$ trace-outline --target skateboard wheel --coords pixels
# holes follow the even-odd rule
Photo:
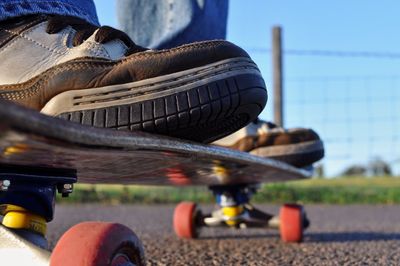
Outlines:
[[[145,265],[144,250],[140,241],[133,231],[123,225],[115,223],[97,222],[84,222],[72,227],[61,237],[53,251],[50,260],[50,266],[77,266],[75,265],[96,266],[108,265],[115,266],[138,265]]]
[[[175,208],[173,220],[173,225],[175,232],[178,237],[183,238],[191,239],[197,237],[196,226],[196,215],[197,211],[196,208],[196,204],[192,202],[182,202]]]
[[[301,205],[293,204],[285,204],[280,210],[280,234],[281,238],[284,242],[291,243],[297,243],[301,242],[303,237],[304,219],[304,210]]]

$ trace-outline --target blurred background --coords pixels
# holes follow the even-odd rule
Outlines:
[[[400,55],[398,30],[400,26],[400,17],[398,13],[400,2],[392,0],[378,1],[345,0],[327,1],[251,0],[253,1],[231,0],[229,10],[227,39],[245,49],[259,66],[262,72],[269,90],[269,103],[261,115],[262,119],[273,120],[272,66],[272,28],[279,25],[282,29],[283,89],[283,127],[309,127],[317,131],[325,142],[326,156],[317,166],[316,174],[321,177],[332,177],[353,175],[362,176],[375,176],[380,175],[393,176],[400,175],[400,103]],[[95,0],[101,24],[119,27],[117,22],[115,1],[105,1]]]

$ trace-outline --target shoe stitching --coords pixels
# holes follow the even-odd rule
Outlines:
[[[0,26],[0,30],[2,30],[6,32],[12,34],[5,40],[4,40],[3,44],[5,44],[1,47],[3,50],[5,49],[10,45],[10,41],[11,41],[20,35],[17,33],[10,33],[10,31],[1,27]],[[41,20],[42,20],[44,19],[40,19],[40,18],[30,22],[20,29],[19,33],[26,31],[28,29],[34,25],[38,24],[39,22],[39,25]],[[11,43],[13,43],[12,41]]]
[[[52,76],[51,75],[55,76],[60,73],[64,71],[73,70],[77,70],[82,69],[84,68],[80,65],[75,65],[77,66],[67,66],[62,68],[56,69],[45,75],[37,80],[35,81],[37,82],[31,81],[31,82],[35,83],[30,87],[19,91],[9,92],[0,92],[0,94],[3,98],[4,95],[6,99],[14,100],[18,99],[22,99],[28,97],[35,96],[41,88],[46,87],[50,81],[48,77]],[[20,83],[18,87],[24,87]]]
[[[70,66],[66,66],[63,68],[56,69],[47,75],[45,75],[36,82],[32,87],[24,89],[20,91],[6,92],[0,93],[0,95],[5,96],[9,99],[17,99],[25,98],[28,96],[33,96],[38,93],[38,91],[42,88],[47,86],[50,81],[49,76],[55,76],[60,73],[64,71],[73,70],[87,69],[87,68],[89,64],[87,63],[81,63],[74,65]],[[190,83],[193,83],[199,80],[195,80]],[[21,83],[18,87],[22,87]],[[14,95],[18,97],[14,98]],[[164,82],[168,82],[168,79],[167,81]]]
[[[28,88],[24,88],[28,84],[24,84],[12,85],[14,90],[22,87],[22,90],[18,91],[10,91],[0,92],[1,97],[5,97],[9,99],[18,99],[25,98],[37,94],[40,89],[46,87],[50,81],[50,76],[55,76],[60,73],[64,71],[75,70],[86,69],[92,65],[87,62],[82,62],[72,65],[69,64],[62,67],[49,71],[41,77],[37,79],[31,81],[32,86]],[[195,79],[192,83],[197,81]],[[168,80],[164,81],[168,83]],[[18,97],[14,98],[14,95]],[[214,68],[216,67],[211,67]],[[205,70],[200,70],[203,71]],[[1,90],[1,85],[0,88]]]
[[[84,66],[89,67],[100,68],[104,69],[112,67],[117,67],[129,61],[132,61],[134,56],[130,56],[129,58],[117,61],[105,61],[101,62],[97,61],[93,62],[68,62],[70,61],[65,62],[63,66],[57,68],[56,66],[47,70],[38,76],[45,75],[40,78],[46,78],[57,73],[58,75],[58,71],[71,70],[76,69],[70,66],[71,64]],[[173,49],[176,50],[186,50],[191,48],[197,45],[197,48],[208,47],[212,45],[215,41],[211,42],[207,41],[205,42],[199,42],[184,46]],[[35,82],[36,76],[29,81],[19,84],[14,84],[10,86],[8,85],[0,85],[0,90],[8,88],[13,89],[18,89],[24,87],[28,84]],[[166,53],[171,52],[168,50],[163,50],[154,54],[150,55],[146,55],[143,53],[150,53],[148,52],[141,52],[135,55],[137,57],[134,59],[141,58],[145,58],[154,57],[161,54],[165,52]],[[85,57],[80,58],[85,59]],[[78,58],[75,59],[78,60]],[[86,58],[87,59],[91,58]]]
[[[108,102],[114,100],[128,99],[152,93],[157,93],[165,90],[165,88],[161,88],[152,90],[147,92],[143,92],[135,93],[135,90],[142,88],[147,88],[152,86],[170,82],[166,80],[159,83],[152,84],[148,84],[147,86],[136,87],[114,92],[108,93],[96,93],[96,95],[109,95],[109,98],[95,100],[89,98],[94,96],[94,94],[89,95],[75,98],[76,99],[81,99],[83,100],[73,105],[84,105],[89,103],[93,101],[100,102]],[[209,78],[217,76],[221,74],[226,73],[237,70],[230,69],[228,70],[220,71],[218,72],[210,73],[204,76],[188,81],[177,84],[173,86],[168,86],[169,90],[170,89],[178,88],[184,86],[189,86],[204,79],[205,78]],[[118,96],[112,95],[121,92],[131,92],[130,94]],[[224,98],[223,96],[219,98]],[[258,87],[253,87],[256,88]]]
[[[35,44],[53,53],[60,55],[64,55],[65,53],[64,54],[59,52],[36,41],[25,35],[26,33],[30,33],[40,27],[46,22],[42,23],[41,23],[36,26],[33,27],[26,31],[20,32],[22,33],[14,32],[9,30],[5,30],[6,32],[17,35],[18,36]],[[2,49],[4,50],[14,43],[19,39],[17,38],[11,42],[10,41],[10,45],[8,45]]]
[[[32,27],[28,30],[24,31],[20,33],[4,29],[3,30],[9,33],[14,36],[9,37],[10,39],[14,39],[2,48],[3,52],[18,41],[18,36],[40,47],[45,49],[51,53],[64,57],[70,55],[68,54],[74,53],[74,48],[70,48],[66,45],[61,45],[60,50],[53,49],[34,40],[26,35],[34,31],[43,26],[44,23],[40,23],[34,27]],[[105,49],[101,47],[95,42],[90,41],[86,43],[85,49],[91,54],[95,57],[101,57],[105,58],[110,59],[111,57]],[[72,28],[69,30],[65,30],[60,37],[61,41],[61,44],[63,44],[68,41],[68,36],[71,36],[71,32]],[[35,24],[33,22],[29,24]],[[60,61],[60,57],[59,59],[56,61]],[[72,60],[77,58],[73,58]]]
[[[120,65],[138,58],[150,58],[162,54],[174,53],[192,49],[194,48],[205,48],[226,42],[224,41],[203,41],[190,44],[168,50],[163,50],[150,53],[148,52],[141,52],[131,56],[125,59],[117,61],[93,62],[72,62],[73,65],[69,64],[59,67],[55,69],[50,69],[46,71],[47,73],[37,79],[33,78],[30,82],[23,83],[10,86],[3,86],[5,87],[0,86],[0,89],[6,90],[8,88],[12,90],[23,89],[17,93],[21,94],[23,90],[25,95],[35,95],[40,88],[41,87],[45,87],[49,81],[43,83],[43,79],[48,79],[48,77],[56,75],[63,71],[84,69],[86,67],[93,67],[98,69],[100,68],[105,69],[114,66],[118,66]],[[8,91],[1,93],[3,96],[10,97],[10,94],[14,94],[18,92],[15,91]],[[33,83],[37,83],[30,88],[26,88],[26,86]]]
[[[66,47],[69,49],[64,50],[64,52],[57,51],[56,49],[53,49],[27,36],[26,35],[41,27],[45,22],[37,25],[37,26],[33,27],[26,31],[22,32],[19,34],[15,32],[7,30],[4,30],[7,32],[21,37],[49,51],[50,52],[63,56],[66,55],[75,49],[73,48]],[[88,41],[90,42],[86,42],[88,50],[91,51],[90,49],[91,47],[94,51],[94,56],[110,58],[109,54],[104,50],[106,49],[101,49],[96,42]],[[70,35],[71,31],[65,31],[65,35]],[[2,49],[6,49],[8,45]],[[16,40],[14,42],[10,43],[10,45],[15,42]],[[63,37],[60,38],[63,39]]]
[[[121,64],[126,62],[127,61],[132,61],[139,58],[149,58],[154,57],[158,55],[165,54],[172,54],[184,51],[191,50],[195,48],[206,48],[218,45],[223,43],[226,41],[205,41],[203,42],[197,42],[179,47],[165,50],[155,51],[145,51],[134,54],[121,60],[117,62],[117,64]]]
[[[224,43],[224,41],[206,41],[202,42],[198,42],[191,44],[171,49],[151,52],[146,51],[135,54],[117,61],[105,62],[101,65],[96,65],[96,66],[104,69],[110,66],[110,65],[119,66],[127,62],[133,61],[137,59],[146,58],[152,58],[158,56],[162,54],[172,54],[189,50],[196,48],[200,49],[203,48],[207,48],[212,46],[216,46],[218,44]],[[52,52],[52,49],[38,43],[36,43],[40,46]],[[62,55],[64,55],[68,52],[66,51],[63,53],[53,51],[57,54]],[[12,44],[6,45],[8,46]],[[39,24],[40,25],[43,23]],[[74,58],[77,59],[79,58]],[[0,88],[1,90],[1,85]]]
[[[150,58],[162,54],[171,54],[189,50],[196,48],[207,48],[213,46],[217,46],[218,44],[222,44],[226,41],[220,40],[222,41],[213,40],[215,41],[208,41],[196,42],[191,44],[185,45],[175,48],[166,50],[154,51],[150,52],[146,51],[137,53],[118,61],[117,65],[121,64],[127,61],[131,61],[140,58]],[[30,29],[19,34],[8,30],[4,30],[10,33],[15,34],[27,40],[32,42],[41,47],[51,52],[61,55],[65,55],[67,53],[61,53],[34,40],[24,35],[24,33],[32,31],[39,27],[46,22],[43,22]],[[4,49],[16,41],[15,41],[2,48]]]
[[[71,52],[74,48],[67,47],[64,41],[60,42],[65,44],[66,48],[63,52],[51,48],[27,36],[28,34],[41,27],[46,21],[20,33],[4,29],[7,32],[15,36],[9,38],[21,37],[47,50],[52,53],[64,56]],[[103,57],[111,60],[111,57],[107,50],[100,46],[97,42],[89,41],[90,42],[85,42],[87,46],[87,50],[89,50],[89,54],[94,51],[93,56],[96,57]],[[3,50],[7,49],[10,46],[15,43],[19,39],[15,39],[14,41],[9,43],[3,47]],[[67,30],[61,34],[64,35],[71,36],[72,31],[71,33],[72,27],[71,30]],[[117,40],[119,44],[120,44],[126,47],[123,41]],[[63,35],[61,37],[61,39],[64,39]],[[30,23],[33,24],[35,23]]]
[[[49,77],[54,76],[64,71],[86,69],[91,67],[96,68],[100,68],[104,69],[110,66],[105,61],[103,64],[99,64],[88,62],[74,62],[68,63],[68,62],[61,66],[47,70],[47,71],[33,79],[27,82],[19,84],[12,85],[10,86],[6,85],[4,86],[0,86],[0,89],[5,90],[14,90],[23,89],[19,91],[31,90],[40,85],[47,85],[42,81],[49,80]],[[17,93],[17,91],[4,91],[0,93],[2,95],[8,94]],[[30,84],[35,84],[27,89],[26,87]]]

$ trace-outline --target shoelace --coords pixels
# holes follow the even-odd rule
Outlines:
[[[73,17],[67,16],[49,16],[48,21],[46,32],[49,34],[54,34],[59,32],[65,28],[69,26],[73,28],[77,32],[73,38],[72,42],[73,46],[77,46],[81,44],[91,36],[97,30],[98,30],[95,35],[95,41],[102,44],[106,43],[113,40],[118,39],[122,41],[128,48],[128,49],[125,55],[129,55],[134,53],[143,51],[147,50],[147,49],[137,45],[133,42],[127,34],[121,31],[108,26],[104,26],[98,27],[91,24],[81,19]]]

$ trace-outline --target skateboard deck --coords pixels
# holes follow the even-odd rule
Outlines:
[[[79,183],[97,183],[159,185],[227,185],[284,181],[300,179],[309,177],[309,172],[295,168],[280,162],[255,156],[246,153],[209,145],[205,145],[142,132],[129,132],[85,126],[44,115],[6,101],[0,101],[0,173],[6,169],[26,167],[34,169],[63,169],[76,172]]]

